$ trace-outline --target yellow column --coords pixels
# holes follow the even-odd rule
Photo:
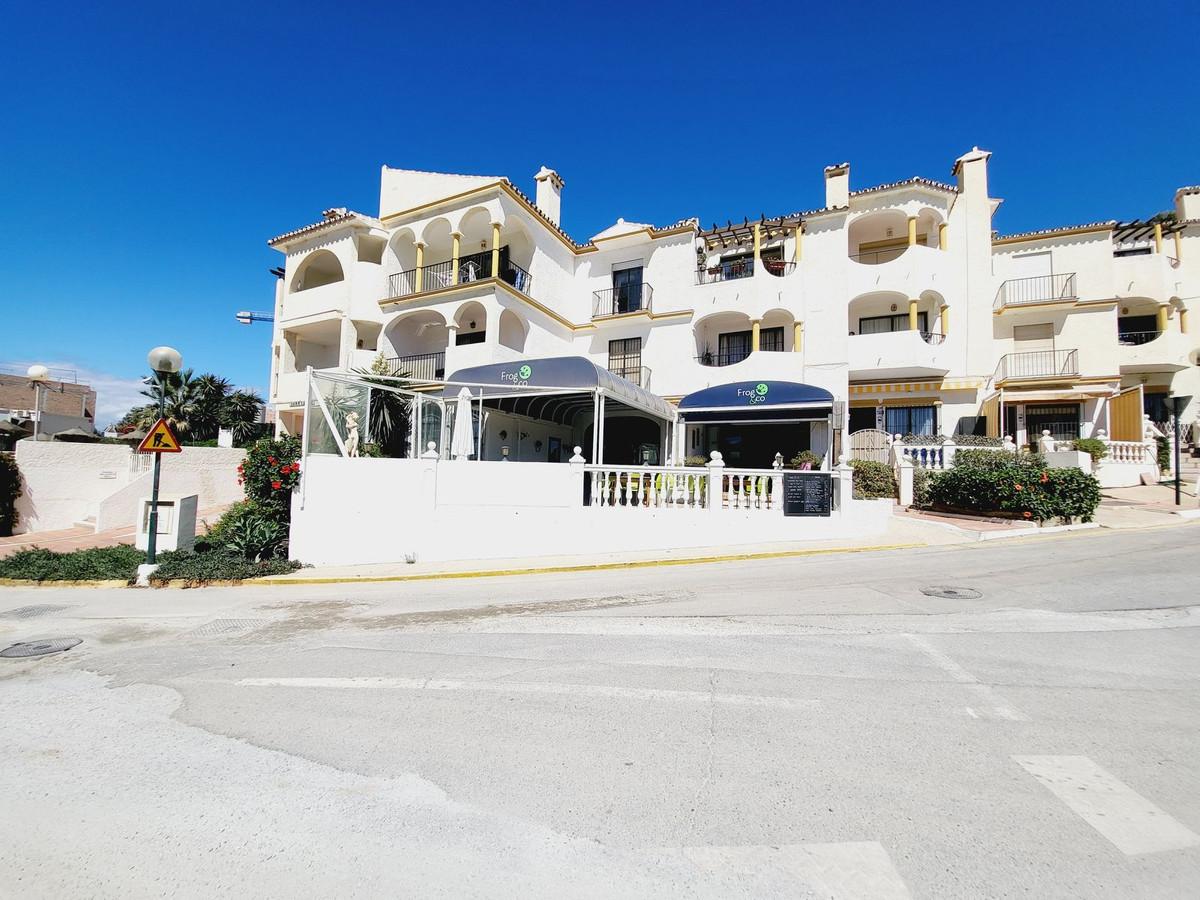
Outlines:
[[[794,263],[800,263],[802,256],[802,245],[803,225],[796,225],[795,232]]]
[[[460,249],[461,234],[458,232],[452,232],[452,263],[451,284],[457,285],[459,281],[459,271]]]
[[[1178,314],[1179,320],[1180,332],[1184,334],[1188,334],[1187,309],[1180,309]]]
[[[1176,261],[1182,259],[1182,252],[1181,231],[1177,230],[1172,235],[1174,243]]]
[[[500,259],[500,224],[496,222],[492,222],[492,246],[491,269],[491,275],[494,279],[499,277]]]
[[[948,237],[948,223],[940,223],[938,227],[938,235],[939,249],[943,251],[947,249]]]
[[[909,216],[907,223],[907,238],[908,246],[913,246],[916,244],[917,234],[917,218],[914,216]]]
[[[944,336],[948,335],[949,319],[949,307],[944,305],[941,309],[940,313],[941,331],[942,335]]]
[[[918,299],[910,299],[909,302],[908,314],[909,320],[909,330],[916,331],[918,324]]]
[[[1160,255],[1162,252],[1162,226],[1160,222],[1154,222],[1154,231],[1155,253]]]
[[[803,348],[803,339],[804,327],[803,322],[794,322],[794,352],[802,352]]]
[[[1159,334],[1165,332],[1168,327],[1168,318],[1169,304],[1159,304],[1157,312],[1157,321]]]
[[[423,277],[424,255],[425,244],[422,242],[416,242],[416,266],[414,290],[418,293],[423,290]]]
[[[760,259],[761,241],[761,228],[759,223],[755,223],[753,227],[753,241],[754,263],[757,268]]]
[[[761,319],[752,319],[752,352],[758,352],[760,348],[760,335]]]

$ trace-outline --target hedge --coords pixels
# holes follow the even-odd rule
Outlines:
[[[186,586],[197,586],[214,581],[237,581],[294,571],[301,567],[298,562],[282,559],[271,559],[255,562],[237,554],[219,550],[213,550],[208,552],[176,551],[166,552],[158,556],[159,567],[151,577],[151,583],[159,585],[169,582],[179,582]]]
[[[854,499],[894,498],[898,492],[893,471],[890,465],[880,462],[868,460],[851,460],[850,464],[853,469],[852,481]]]
[[[1046,469],[1041,457],[1034,454],[1012,454],[989,452],[975,454],[957,453],[955,467],[935,475],[930,486],[930,501],[934,505],[987,513],[999,513],[1042,522],[1054,519],[1067,522],[1077,519],[1090,523],[1100,500],[1099,483],[1095,477],[1076,468]]]
[[[18,514],[16,510],[16,502],[22,493],[22,479],[15,460],[15,456],[8,454],[0,454],[0,536],[11,536],[18,522]]]
[[[0,578],[22,579],[37,581],[131,580],[135,577],[137,566],[145,561],[145,554],[129,545],[121,545],[113,547],[92,548],[62,553],[34,547],[0,560]]]

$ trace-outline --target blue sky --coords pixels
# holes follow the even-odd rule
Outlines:
[[[331,205],[377,213],[379,165],[508,176],[532,194],[532,175],[544,162],[564,175],[563,226],[583,240],[619,217],[663,224],[692,214],[707,222],[821,206],[823,165],[849,159],[855,188],[917,175],[949,181],[952,160],[975,144],[992,151],[992,194],[1005,199],[994,225],[1005,232],[1099,219],[1143,217],[1170,206],[1175,187],[1200,182],[1200,83],[1179,60],[1200,27],[1200,5],[1137,8],[1125,3],[781,4],[327,4],[267,5],[217,3],[12,5],[0,39],[0,160],[4,262],[0,275],[0,363],[42,362],[75,367],[101,387],[100,419],[132,403],[147,348],[175,344],[190,365],[262,389],[267,378],[270,331],[233,322],[238,308],[270,309],[272,296],[270,236],[316,220]]]

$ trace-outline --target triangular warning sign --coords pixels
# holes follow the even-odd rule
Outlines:
[[[137,448],[137,452],[146,453],[176,453],[181,452],[181,445],[166,419],[160,418],[149,431]]]

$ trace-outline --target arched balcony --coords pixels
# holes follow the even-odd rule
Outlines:
[[[416,380],[433,380],[443,378],[445,373],[445,356],[450,331],[443,316],[435,310],[420,310],[400,316],[388,323],[383,332],[383,351],[386,355],[391,371],[395,374],[403,374]]]
[[[942,247],[945,237],[943,229],[944,219],[940,213],[930,208],[922,208],[914,214],[900,209],[881,210],[862,214],[852,221],[848,229],[848,253],[852,261],[864,265],[881,265],[900,258],[911,246]]]
[[[789,311],[782,309],[771,309],[760,318],[752,318],[745,313],[731,312],[716,313],[699,320],[693,329],[696,341],[697,360],[701,365],[720,367],[738,364],[757,352],[791,352],[795,347],[795,319]]]
[[[343,281],[345,277],[341,263],[335,254],[328,250],[321,249],[310,253],[300,264],[292,279],[289,293],[296,293]]]
[[[858,296],[848,305],[848,357],[851,378],[927,377],[946,374],[949,370],[947,353],[942,347],[949,322],[949,308],[942,296],[934,291],[924,291],[917,298],[890,291],[877,291]]]

